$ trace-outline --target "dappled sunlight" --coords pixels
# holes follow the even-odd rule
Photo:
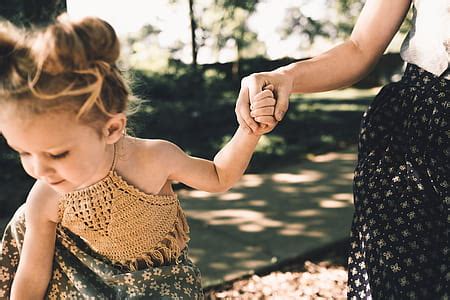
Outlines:
[[[318,238],[322,238],[326,236],[324,232],[322,231],[317,231],[309,230],[311,231],[307,231],[303,233],[304,236]]]
[[[313,182],[319,180],[323,177],[323,174],[319,172],[312,170],[302,170],[300,174],[295,174],[281,173],[275,174],[271,177],[274,182],[281,183],[298,183]]]
[[[251,223],[247,223],[249,224],[243,224],[238,226],[239,229],[244,232],[261,232],[265,230],[267,228],[259,224]]]
[[[302,189],[304,192],[309,193],[318,193],[331,192],[335,189],[331,186],[315,185],[312,186],[306,187]]]
[[[249,205],[255,207],[263,207],[268,205],[267,201],[263,200],[252,200],[248,202]]]
[[[353,203],[353,194],[351,193],[340,193],[332,195],[333,200],[345,201],[349,203]]]
[[[250,174],[246,175],[234,186],[237,187],[250,188],[254,188],[260,186],[264,183],[264,179],[262,175]]]
[[[284,193],[289,194],[298,193],[299,189],[298,187],[292,186],[277,186],[276,189],[281,192]]]
[[[266,264],[267,264],[267,261],[263,260],[248,260],[248,259],[242,262],[243,266],[249,269],[254,269],[260,267],[261,267]]]
[[[332,112],[337,111],[363,111],[368,106],[364,103],[358,104],[343,104],[339,103],[323,105],[322,103],[316,103],[300,102],[295,105],[295,109],[298,111],[315,111],[313,110],[330,111]]]
[[[353,149],[339,153],[332,153],[308,157],[303,163],[282,168],[271,174],[248,174],[227,193],[214,194],[182,190],[179,193],[183,207],[189,219],[192,234],[191,247],[201,247],[207,244],[209,251],[202,253],[195,253],[198,265],[203,270],[202,274],[205,284],[219,279],[236,277],[256,268],[266,266],[275,260],[281,260],[293,257],[327,243],[346,238],[350,229],[353,212],[352,179],[356,156]]]
[[[347,180],[351,180],[352,181],[354,177],[354,172],[350,172],[352,173],[347,173],[342,175],[342,178]]]
[[[353,99],[358,99],[364,97],[372,97],[380,91],[380,87],[376,87],[368,89],[348,88],[340,90],[336,90],[324,92],[305,94],[293,95],[292,99],[303,101],[309,99],[340,99],[344,100]]]
[[[305,224],[301,223],[291,223],[293,224],[288,224],[282,229],[278,231],[279,234],[287,236],[297,236],[303,234],[304,234],[306,226]]]
[[[205,212],[197,211],[192,211],[188,214],[191,218],[202,220],[211,225],[233,225],[250,224],[254,224],[265,227],[279,227],[283,225],[283,222],[279,221],[272,220],[268,218],[267,219],[263,213],[251,210],[237,209],[224,209],[226,210],[209,211]]]
[[[350,161],[354,161],[356,158],[356,154],[352,153],[339,153],[331,152],[323,155],[311,156],[307,157],[313,162],[320,163],[325,162],[329,162],[335,160],[339,160],[346,161],[344,160]]]
[[[252,252],[248,251],[240,251],[236,252],[233,252],[225,254],[228,257],[236,259],[242,259],[251,258],[252,256]]]
[[[319,203],[320,206],[324,208],[342,208],[348,206],[348,204],[341,202],[343,201],[329,200],[321,200]]]
[[[304,210],[298,211],[293,211],[288,213],[289,216],[300,217],[312,217],[319,216],[322,212],[318,209],[308,209]]]
[[[230,192],[219,196],[218,198],[221,200],[226,201],[234,201],[243,199],[246,196],[242,193],[234,193]]]
[[[210,197],[211,194],[207,192],[203,191],[194,190],[190,191],[184,191],[186,192],[182,194],[186,194],[184,195],[195,198],[205,198]]]

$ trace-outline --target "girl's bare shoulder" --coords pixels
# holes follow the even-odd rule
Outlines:
[[[121,146],[119,143],[119,154],[117,166],[118,173],[130,183],[146,193],[153,194],[159,194],[162,190],[166,190],[170,182],[168,182],[168,175],[170,171],[170,165],[175,162],[173,153],[181,150],[174,144],[165,140],[157,139],[143,139],[139,138],[125,137]]]
[[[34,184],[29,193],[27,197],[26,204],[26,216],[29,221],[43,222],[49,221],[57,224],[58,220],[58,212],[59,202],[61,199],[61,195],[44,182],[38,179]]]
[[[169,160],[182,151],[178,146],[171,142],[166,140],[158,139],[150,139],[132,138],[128,138],[129,140],[125,142],[128,144],[129,149],[129,153],[136,158],[137,158],[140,163],[162,163],[167,164]]]

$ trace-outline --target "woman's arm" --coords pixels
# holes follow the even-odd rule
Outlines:
[[[49,186],[46,187],[44,182],[37,181],[30,192],[26,204],[25,218],[26,226],[26,230],[17,271],[14,277],[11,293],[11,300],[43,299],[49,283],[51,276],[54,253],[56,230],[56,223],[52,220],[57,208],[55,199],[56,193],[51,191]]]
[[[348,86],[358,81],[366,75],[373,67],[382,55],[399,28],[410,6],[411,0],[399,0],[395,1],[387,0],[368,0],[365,4],[360,14],[349,39],[345,42],[320,55],[309,60],[292,64],[280,69],[281,72],[285,72],[294,79],[293,84],[292,93],[305,93],[325,91],[331,90]]]
[[[270,72],[255,73],[243,79],[241,89],[248,91],[249,97],[240,97],[236,107],[236,112],[240,125],[250,129],[259,134],[266,132],[253,120],[248,112],[249,102],[253,103],[253,97],[265,85],[269,83],[273,84],[277,100],[275,115],[276,120],[281,121],[288,107],[288,98],[291,93],[304,93],[325,91],[345,87],[356,82],[369,72],[381,56],[400,26],[411,4],[411,0],[400,0],[396,1],[386,0],[367,0],[349,39],[345,42],[318,56],[311,59],[290,64]]]

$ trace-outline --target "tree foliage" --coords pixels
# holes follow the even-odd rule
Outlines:
[[[60,14],[67,11],[66,0],[2,0],[0,3],[0,16],[5,19],[19,26],[44,25],[51,22]]]
[[[326,38],[332,40],[341,40],[347,38],[351,33],[359,15],[365,3],[365,0],[324,0],[324,8],[326,12],[322,18],[315,18],[305,13],[302,8],[308,2],[304,0],[302,4],[287,9],[283,27],[281,33],[285,37],[295,34],[301,36],[301,48],[306,48],[312,45],[317,38]],[[410,11],[400,29],[400,32],[405,33],[410,29],[412,15]]]
[[[206,46],[213,52],[217,54],[225,47],[234,47],[236,52],[236,57],[238,60],[245,54],[245,50],[252,46],[255,46],[256,34],[249,29],[247,25],[247,20],[256,10],[259,0],[247,0],[243,1],[233,0],[208,0],[204,1],[184,0],[169,0],[169,3],[177,5],[188,2],[189,11],[185,13],[190,15],[192,59],[193,64],[196,64],[198,53],[202,47]],[[259,44],[260,49],[262,44]]]

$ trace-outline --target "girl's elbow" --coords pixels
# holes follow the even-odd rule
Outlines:
[[[223,193],[229,191],[234,185],[236,181],[237,180],[233,180],[226,178],[219,178],[216,183],[212,186],[211,186],[209,191],[207,192],[216,193]]]
[[[231,189],[232,185],[226,184],[219,184],[215,186],[210,188],[207,192],[214,193],[223,193],[229,191]]]

